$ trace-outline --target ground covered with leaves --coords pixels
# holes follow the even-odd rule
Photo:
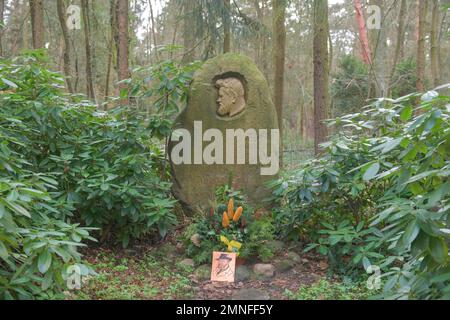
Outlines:
[[[292,244],[279,251],[274,259],[277,270],[273,277],[245,276],[242,280],[240,274],[234,284],[221,283],[212,283],[209,279],[208,269],[196,266],[192,267],[184,264],[185,256],[183,247],[173,239],[156,245],[136,245],[129,249],[113,248],[91,248],[84,252],[85,263],[94,267],[98,275],[84,278],[81,290],[77,291],[66,292],[65,299],[88,300],[129,300],[190,299],[197,300],[212,299],[223,300],[260,299],[264,300],[311,299],[321,300],[332,299],[366,299],[370,293],[364,287],[344,284],[336,278],[327,277],[328,264],[321,256],[311,253],[303,254],[300,245]],[[279,269],[277,264],[292,253],[297,252],[301,259],[289,268]],[[244,264],[248,267],[256,261],[248,261]]]

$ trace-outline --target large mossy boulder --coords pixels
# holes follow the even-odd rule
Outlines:
[[[215,189],[232,181],[234,188],[239,189],[249,196],[250,203],[257,208],[263,206],[263,202],[270,194],[265,182],[275,178],[278,171],[279,152],[278,121],[276,111],[271,98],[268,84],[265,78],[250,58],[236,54],[225,54],[207,61],[195,75],[190,90],[187,106],[177,119],[174,132],[169,145],[173,178],[173,191],[188,213],[208,206],[213,198]],[[253,144],[244,136],[244,150],[238,142],[239,137],[232,136],[230,140],[226,138],[230,130],[256,137],[251,133],[256,133],[257,145]],[[181,141],[192,148],[190,155],[180,148]],[[230,155],[230,144],[232,139],[234,144],[234,160]],[[206,137],[202,136],[210,129],[215,129],[212,136]],[[211,155],[214,161],[205,161],[204,152]],[[190,163],[180,163],[179,158],[191,159]],[[223,138],[222,147],[217,136],[220,132]],[[237,155],[241,155],[241,163],[238,163]],[[245,153],[245,163],[242,165],[242,157]],[[174,154],[178,155],[178,160],[174,161]],[[270,163],[263,163],[270,158]],[[264,135],[268,140],[261,139]]]

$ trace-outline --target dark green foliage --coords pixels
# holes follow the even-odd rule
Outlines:
[[[198,61],[184,65],[174,60],[168,59],[152,65],[143,67],[136,68],[133,72],[133,78],[124,81],[130,84],[131,88],[130,95],[135,98],[147,100],[150,98],[154,99],[151,109],[152,114],[159,118],[168,119],[173,116],[178,114],[184,106],[188,97],[189,86],[192,80],[194,72],[202,65]],[[173,53],[177,53],[181,48],[177,46],[167,45],[158,49],[161,54],[164,52]],[[170,133],[170,127],[169,130],[165,130],[161,132],[154,131],[165,137]]]
[[[264,262],[269,262],[274,255],[274,249],[267,244],[274,239],[274,234],[275,230],[272,218],[266,217],[258,219],[254,220],[248,227],[248,236],[244,244],[242,252],[242,257],[257,257]]]
[[[401,97],[406,95],[411,92],[414,92],[416,89],[417,76],[415,59],[411,58],[407,58],[399,63],[396,67],[392,83],[393,90],[392,91],[394,97]]]
[[[137,238],[157,229],[163,237],[176,221],[171,209],[174,203],[169,196],[170,184],[161,181],[163,156],[157,141],[153,141],[141,118],[136,113],[122,109],[101,113],[96,111],[95,107],[84,101],[73,103],[59,90],[62,80],[60,76],[40,67],[38,60],[32,56],[26,56],[21,64],[3,64],[1,73],[17,86],[14,91],[2,96],[2,110],[10,115],[2,125],[13,133],[17,120],[27,129],[16,133],[17,139],[23,142],[25,147],[17,149],[31,165],[30,169],[39,172],[56,174],[59,185],[57,199],[76,208],[77,213],[76,217],[88,225],[102,228],[104,240],[111,232],[126,246],[131,236]],[[63,211],[59,213],[61,219],[66,219],[74,214]]]
[[[0,61],[0,233],[0,299],[14,299],[49,298],[66,289],[66,280],[70,268],[77,267],[82,275],[87,275],[93,271],[81,264],[77,247],[83,246],[82,240],[88,239],[95,240],[88,235],[91,230],[61,219],[61,215],[71,215],[75,210],[72,203],[61,202],[56,173],[48,170],[42,171],[36,170],[37,164],[36,155],[43,151],[33,144],[33,138],[41,139],[38,128],[30,126],[19,114],[25,108],[44,108],[39,98],[53,95],[58,91],[57,84],[61,79],[56,75],[33,64],[15,65],[8,61]],[[26,58],[27,62],[35,61],[35,57]],[[55,79],[53,86],[48,83],[51,78]],[[44,127],[46,123],[41,123],[40,128]],[[35,105],[31,99],[36,99]],[[34,77],[27,77],[32,73]]]
[[[344,272],[360,272],[362,266],[368,271],[373,264],[381,268],[385,282],[383,297],[398,299],[428,299],[449,297],[450,271],[448,250],[449,232],[449,202],[450,188],[449,181],[449,107],[450,97],[430,92],[423,96],[420,108],[415,110],[414,104],[417,94],[397,99],[380,99],[363,112],[338,118],[332,124],[342,126],[343,130],[328,143],[324,145],[325,151],[322,157],[305,165],[294,174],[276,183],[274,193],[283,205],[277,217],[278,229],[285,236],[304,238],[312,243],[306,250],[316,249],[329,257],[331,267]],[[416,110],[421,110],[421,114],[413,115]]]
[[[360,60],[356,59],[352,56],[344,56],[340,62],[340,68],[336,75],[333,77],[331,90],[332,92],[334,114],[337,116],[354,112],[359,112],[364,105],[365,105],[368,98],[368,73],[367,66],[363,64]]]
[[[333,110],[334,116],[340,116],[352,113],[359,113],[368,102],[369,96],[369,71],[367,66],[359,60],[351,56],[346,56],[341,59],[339,71],[334,75],[331,88],[333,100]],[[416,90],[416,67],[414,58],[407,58],[399,63],[395,68],[395,70],[391,85],[392,89],[392,96],[398,98]]]
[[[91,273],[90,269],[80,264],[80,256],[76,250],[84,239],[95,240],[88,235],[92,228],[81,228],[78,223],[100,228],[103,240],[110,238],[120,240],[125,247],[132,238],[140,238],[158,233],[163,237],[176,222],[172,209],[175,201],[170,197],[170,183],[163,180],[167,175],[165,161],[158,136],[153,127],[149,129],[139,113],[119,108],[108,112],[99,112],[87,101],[62,93],[64,81],[60,75],[44,68],[45,56],[42,51],[33,51],[13,60],[0,60],[0,174],[0,298],[34,298],[49,297],[66,289],[67,268],[77,265],[83,276]]]
[[[1,144],[0,151],[0,299],[29,299],[34,297],[45,298],[51,297],[64,288],[68,268],[72,266],[78,266],[84,276],[91,273],[90,269],[80,263],[80,256],[77,252],[77,248],[84,245],[80,243],[84,239],[91,239],[88,228],[82,228],[77,224],[66,223],[58,218],[59,212],[71,212],[74,208],[69,204],[62,204],[52,197],[57,184],[51,175],[33,173],[26,169],[29,164],[18,154],[12,150],[18,142],[1,126],[0,131]]]

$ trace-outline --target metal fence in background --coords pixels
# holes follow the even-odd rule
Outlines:
[[[288,149],[284,150],[283,161],[283,165],[284,169],[294,169],[298,167],[302,163],[310,159],[314,158],[314,148],[297,148],[293,149]]]

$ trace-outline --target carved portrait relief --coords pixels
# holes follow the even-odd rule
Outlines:
[[[240,113],[244,110],[246,105],[245,96],[245,91],[244,86],[240,80],[236,78],[230,77],[231,78],[220,79],[216,81],[216,87],[219,91],[217,103],[218,103],[218,108],[217,112],[220,116],[224,117],[228,116],[233,117]]]

